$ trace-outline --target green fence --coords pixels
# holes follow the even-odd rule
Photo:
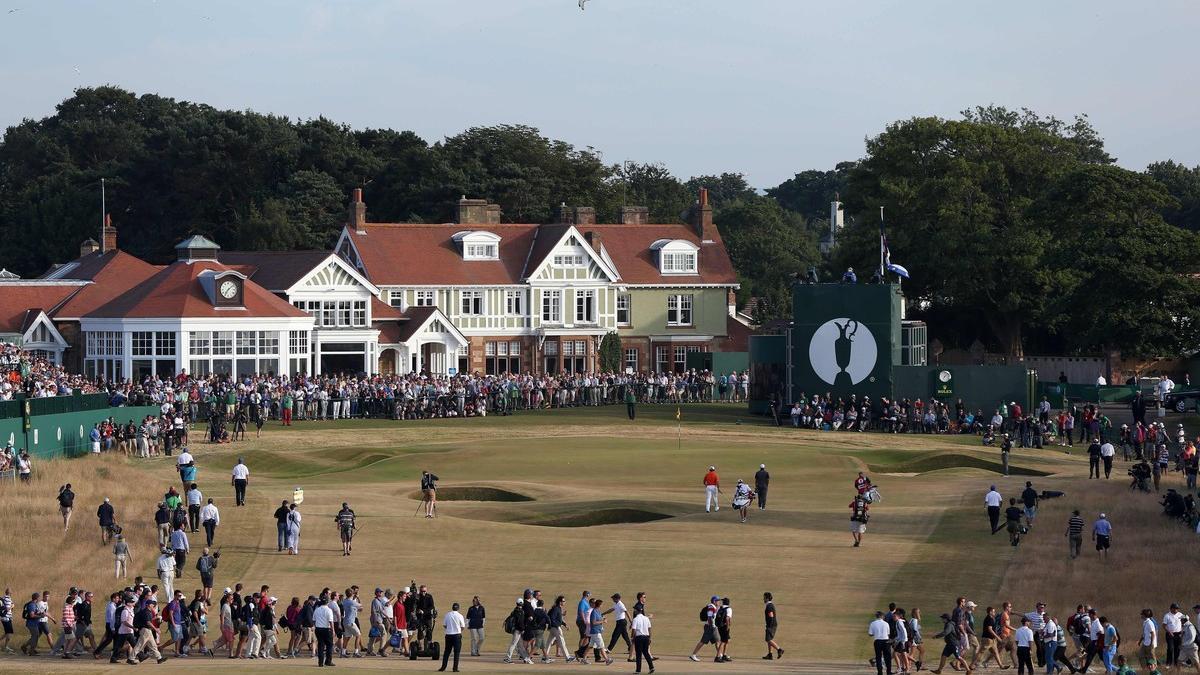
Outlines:
[[[101,410],[109,408],[109,396],[105,394],[89,394],[83,395],[64,396],[28,399],[30,407],[30,413],[34,416]],[[26,399],[22,396],[10,401],[0,402],[0,420],[22,417],[22,409],[23,403]]]
[[[1064,407],[1068,401],[1091,403],[1131,403],[1138,388],[1130,385],[1108,386],[1102,386],[1083,384],[1064,384],[1056,382],[1038,382],[1037,389],[1038,401],[1043,395],[1056,407]]]
[[[148,406],[111,408],[106,405],[104,407],[35,415],[31,416],[29,429],[25,430],[24,419],[20,416],[0,419],[0,443],[11,442],[17,448],[27,448],[32,457],[43,459],[58,457],[75,457],[89,452],[90,431],[95,424],[110,417],[123,424],[131,421],[138,422],[146,416],[159,414],[159,407]],[[38,399],[31,401],[31,407],[40,401],[53,401],[68,402],[77,399],[87,399],[91,396]]]

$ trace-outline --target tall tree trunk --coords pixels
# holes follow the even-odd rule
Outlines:
[[[1023,357],[1022,328],[1019,314],[997,314],[988,315],[987,321],[1001,349],[1005,355],[1018,358]]]

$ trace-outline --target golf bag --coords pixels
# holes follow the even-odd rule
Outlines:
[[[873,486],[863,494],[865,500],[869,503],[877,503],[882,501],[882,498],[876,486]]]

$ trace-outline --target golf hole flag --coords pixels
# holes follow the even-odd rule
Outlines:
[[[295,487],[293,493],[293,499],[292,501],[296,504],[302,504],[304,500],[304,490],[300,487]]]
[[[677,421],[681,420],[681,408],[677,407],[676,413],[675,417]]]

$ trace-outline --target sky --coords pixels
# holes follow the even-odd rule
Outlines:
[[[1154,160],[1173,159],[1191,166],[1200,164],[1200,71],[1195,46],[1200,30],[1200,2],[1079,0],[981,2],[949,0],[807,2],[803,0],[588,0],[581,12],[576,0],[204,0],[0,0],[0,126],[46,116],[77,87],[107,84],[232,109],[245,109],[303,119],[321,116],[353,126],[411,129],[431,143],[477,125],[528,124],[547,136],[600,151],[606,162],[662,162],[678,177],[740,171],[756,188],[772,187],[805,169],[826,169],[864,155],[864,141],[897,120],[918,116],[957,117],[960,110],[991,103],[1068,119],[1086,113],[1121,166],[1139,170]]]

